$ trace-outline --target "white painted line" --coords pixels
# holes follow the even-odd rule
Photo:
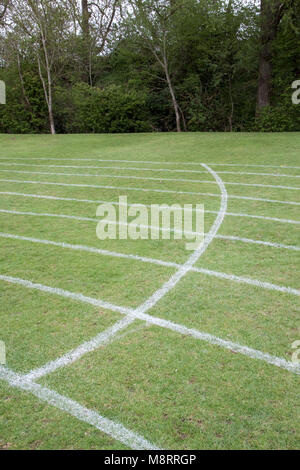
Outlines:
[[[4,191],[0,191],[0,195],[16,196],[41,199],[59,201],[64,201],[85,203],[94,204],[110,204],[114,205],[119,206],[125,205],[116,201],[94,200],[74,198],[58,197],[45,195],[31,194]],[[292,224],[300,224],[300,221],[296,220],[277,218],[267,216],[263,216],[252,214],[238,213],[226,212],[226,216],[242,217],[258,219],[277,222],[281,223]],[[128,207],[133,206],[141,205],[142,206],[151,207],[151,204],[146,204],[138,203],[140,204],[132,203],[127,203]],[[205,213],[217,214],[219,211],[205,210]],[[186,208],[189,212],[190,210],[195,211],[195,209]]]
[[[246,284],[260,288],[266,289],[293,295],[300,296],[300,290],[289,287],[281,286],[271,283],[253,279],[245,277],[237,276],[232,274],[228,274],[205,269],[203,268],[193,268],[193,271],[206,275],[211,276],[222,279],[243,284]]]
[[[278,243],[271,242],[260,240],[255,240],[242,237],[232,236],[228,236],[218,235],[217,238],[225,240],[234,241],[253,244],[260,245],[277,248],[288,249],[296,251],[300,251],[300,247],[299,246],[291,245],[285,245]]]
[[[32,394],[40,400],[71,415],[79,420],[88,424],[96,428],[102,432],[108,435],[132,449],[141,450],[153,450],[159,449],[141,436],[129,430],[119,423],[111,420],[102,416],[96,412],[84,407],[77,402],[50,389],[26,380],[22,375],[18,374],[3,366],[0,366],[0,378],[13,387]]]
[[[212,163],[211,166],[221,166],[240,167],[252,167],[271,168],[276,168],[295,169],[300,169],[300,167],[298,166],[278,165],[273,165],[253,164],[243,164],[233,163],[235,164],[229,163]]]
[[[57,242],[48,240],[22,236],[5,233],[0,233],[0,237],[10,239],[35,243],[59,247],[65,249],[84,251],[93,253],[104,256],[114,257],[122,259],[126,259],[172,268],[179,269],[182,265],[174,262],[170,262],[157,259],[130,254],[119,253],[87,246],[70,244],[63,242]],[[270,283],[245,277],[241,277],[230,274],[200,268],[192,267],[191,271],[239,283],[251,285],[257,287],[289,294],[300,296],[300,290],[294,289],[290,287],[280,286]]]
[[[21,215],[35,216],[44,217],[50,217],[66,219],[82,221],[93,222],[99,222],[100,219],[84,217],[61,214],[41,213],[19,211],[0,209],[0,214]],[[255,240],[247,238],[234,236],[222,235],[217,234],[214,238],[219,239],[232,241],[236,241],[253,244],[262,245],[270,247],[299,251],[300,247],[293,245],[286,245],[267,241]],[[157,230],[174,233],[182,233],[182,232],[172,228],[156,227],[149,225],[142,225],[132,224],[132,226],[145,228]],[[106,221],[112,224],[117,225],[128,226],[130,223],[120,223],[117,221]],[[195,232],[186,231],[185,234],[195,235]]]
[[[69,173],[43,172],[30,171],[10,170],[0,170],[0,172],[16,173],[21,174],[47,175],[56,176],[65,176],[86,177],[90,178],[91,177],[114,179],[124,179],[135,180],[167,182],[182,182],[208,184],[216,184],[216,181],[206,180],[180,179],[167,178],[155,177],[143,177],[128,175],[121,175],[91,174]],[[287,186],[277,185],[270,185],[251,183],[229,182],[224,182],[224,184],[229,185],[241,186],[252,187],[257,187],[278,189],[293,190],[300,190],[300,187]]]
[[[127,163],[152,164],[183,165],[203,165],[199,162],[173,161],[174,162],[166,161],[156,161],[130,160],[108,159],[86,158],[69,158],[61,157],[57,158],[53,157],[35,157],[31,158],[27,157],[0,157],[1,160],[5,159],[10,161],[13,160],[34,160],[67,161],[89,161],[108,162]],[[248,164],[230,163],[211,163],[207,162],[206,164],[212,166],[216,166],[251,167],[274,168],[296,169],[300,169],[300,166],[276,165]]]
[[[108,302],[88,297],[82,294],[74,293],[65,290],[60,288],[55,288],[36,283],[18,278],[13,277],[4,275],[0,275],[0,280],[10,283],[20,285],[26,288],[37,290],[45,293],[57,295],[66,298],[76,301],[82,302],[98,307],[126,315],[131,314],[133,310],[129,308],[116,305],[112,304]]]
[[[160,168],[128,167],[128,166],[123,167],[115,166],[102,166],[70,165],[57,165],[37,164],[11,163],[1,162],[0,165],[8,166],[37,167],[60,168],[83,169],[103,169],[124,170],[141,171],[162,172],[181,173],[204,174],[208,172],[199,170],[176,169]],[[245,175],[269,176],[274,177],[300,178],[300,175],[293,175],[273,173],[265,173],[243,172],[222,171],[218,171],[218,174]]]
[[[93,222],[97,222],[98,223],[101,219],[92,218],[76,216],[61,214],[39,213],[18,211],[0,209],[0,214],[22,215],[37,216],[46,217],[63,218],[73,220]],[[145,228],[147,229],[170,233],[177,233],[182,234],[181,230],[170,228],[159,227],[148,225],[129,223],[125,222],[113,221],[105,221],[108,223],[113,225],[130,226],[138,228]],[[196,235],[197,232],[185,231],[186,234],[192,235]]]
[[[174,288],[177,284],[191,269],[207,249],[216,236],[225,216],[227,208],[227,192],[223,183],[219,176],[207,166],[203,165],[214,177],[221,191],[221,203],[219,212],[207,236],[205,236],[204,241],[191,255],[188,259],[169,280],[141,305],[136,311],[137,315],[144,314],[152,308],[166,295]]]
[[[80,346],[57,359],[48,363],[41,367],[32,371],[24,376],[24,380],[35,381],[46,375],[55,371],[60,368],[66,367],[81,358],[88,353],[93,352],[101,346],[106,345],[117,333],[126,328],[136,320],[132,317],[126,316],[104,331],[100,333],[95,337],[89,341],[82,343]]]
[[[300,221],[291,219],[274,218],[274,217],[255,215],[251,214],[237,213],[228,212],[227,211],[226,216],[243,217],[257,219],[276,222],[287,224],[300,224]],[[204,211],[209,213],[213,213],[216,211]]]
[[[118,186],[96,185],[83,184],[69,183],[63,183],[42,181],[20,180],[4,179],[0,179],[1,182],[4,182],[18,184],[28,184],[47,185],[67,187],[87,188],[104,189],[122,190],[129,191],[152,192],[158,193],[175,194],[183,194],[200,196],[217,197],[221,195],[213,193],[191,192],[187,191],[165,190],[154,188],[144,188],[128,187]],[[263,198],[250,197],[242,196],[230,195],[227,197],[232,199],[247,200],[256,201],[279,204],[296,205],[296,206],[300,205],[300,202],[290,201],[285,201]]]
[[[186,327],[186,326],[144,313],[140,313],[136,310],[126,308],[118,306],[115,311],[119,312],[122,310],[126,311],[125,315],[129,315],[133,317],[164,328],[210,343],[241,354],[251,358],[263,361],[297,374],[300,374],[300,365],[289,362],[282,358],[277,357],[233,342],[225,340],[210,334]],[[65,297],[91,305],[111,309],[113,308],[103,307],[103,302],[89,297],[55,288],[33,283],[30,281],[8,276],[0,275],[0,280],[19,285],[28,288],[40,290],[40,291]]]

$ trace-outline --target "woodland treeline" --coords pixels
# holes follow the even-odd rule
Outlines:
[[[190,131],[300,131],[300,107],[292,104],[292,83],[300,77],[300,0],[94,0],[0,0],[0,79],[6,82],[8,104],[0,106],[0,133],[102,133]]]

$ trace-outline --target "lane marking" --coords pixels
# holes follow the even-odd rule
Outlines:
[[[87,246],[70,244],[65,242],[57,242],[43,239],[14,235],[15,234],[0,233],[0,237],[10,239],[35,243],[54,246],[65,249],[84,251],[106,256],[132,260],[172,268],[179,268],[183,265],[174,262],[170,262],[157,259],[130,254],[119,253]],[[251,285],[257,287],[289,294],[300,296],[300,290],[295,289],[290,287],[280,286],[271,283],[234,275],[201,268],[193,267],[191,271],[239,283]]]
[[[201,196],[218,197],[219,199],[220,195],[213,193],[191,192],[185,191],[165,190],[153,188],[146,188],[126,187],[118,186],[96,185],[69,183],[48,182],[44,181],[19,180],[5,179],[0,179],[1,182],[21,184],[28,184],[47,185],[67,187],[87,188],[104,189],[109,189],[117,190],[149,192],[161,193],[174,194],[183,194]],[[256,201],[279,204],[296,205],[296,206],[300,205],[300,202],[290,201],[285,201],[263,198],[248,197],[244,196],[229,195],[228,198],[235,199]]]
[[[21,174],[47,175],[58,176],[65,176],[86,177],[90,178],[90,177],[114,179],[122,179],[150,181],[178,182],[182,182],[208,184],[216,184],[216,181],[206,180],[178,179],[169,178],[151,177],[142,177],[130,175],[117,175],[95,174],[66,173],[42,172],[31,171],[9,170],[0,170],[0,172],[16,173]],[[223,184],[230,185],[252,187],[257,187],[278,189],[295,190],[300,190],[300,187],[287,186],[277,185],[268,185],[256,183],[225,182]]]
[[[57,165],[35,164],[11,163],[1,162],[0,165],[9,166],[23,166],[30,167],[34,166],[37,167],[60,168],[85,169],[103,169],[126,170],[140,171],[163,172],[188,173],[199,174],[203,174],[207,173],[206,171],[198,170],[177,169],[161,168],[160,169],[154,168],[131,167],[105,166],[68,165]],[[276,177],[299,178],[300,175],[294,175],[267,173],[241,172],[223,171],[218,171],[218,174],[245,175],[269,176]]]
[[[57,295],[62,297],[81,302],[87,303],[91,305],[126,315],[130,314],[131,316],[133,310],[130,308],[119,306],[105,301],[99,300],[86,296],[82,294],[74,293],[60,288],[56,288],[33,282],[14,277],[4,275],[0,275],[0,280],[10,283],[20,285],[26,288],[37,290],[45,293]]]
[[[74,198],[59,197],[53,196],[33,194],[20,193],[16,192],[0,191],[0,195],[16,196],[41,199],[59,201],[79,202],[93,204],[111,204],[117,206],[121,206],[125,204],[116,201],[94,200]],[[300,221],[296,220],[278,218],[266,216],[262,216],[253,214],[239,213],[230,212],[226,211],[226,216],[242,217],[258,219],[290,224],[300,224]],[[133,203],[127,203],[128,207],[133,206],[141,205],[142,206],[151,207],[151,204]],[[205,210],[205,213],[216,214],[219,212],[217,211],[209,210]],[[186,208],[189,212],[190,210],[195,211],[195,209]]]
[[[224,235],[217,234],[214,238],[218,239],[232,241],[237,241],[245,243],[260,245],[277,248],[299,251],[300,247],[293,245],[287,245],[279,243],[272,242],[260,240],[255,240],[243,237]],[[58,218],[88,222],[99,222],[100,219],[84,217],[62,214],[40,213],[10,210],[0,209],[0,214],[20,215],[24,215],[42,217],[49,217]],[[132,226],[146,228],[156,230],[163,232],[179,233],[181,234],[182,232],[172,228],[156,227],[149,225],[142,225],[132,224]],[[122,223],[118,221],[109,221],[110,224],[117,225],[128,226],[130,223]],[[185,234],[195,235],[195,232],[186,231]]]
[[[88,161],[109,162],[126,163],[153,164],[157,164],[178,165],[176,164],[185,165],[203,165],[199,162],[185,162],[172,161],[174,162],[166,161],[154,161],[132,160],[106,159],[84,158],[67,158],[61,157],[57,158],[53,157],[12,157],[0,157],[1,160],[5,159],[10,161],[13,160],[34,160],[67,161]],[[228,163],[206,163],[207,165],[214,166],[252,167],[273,168],[299,169],[300,169],[300,166],[276,165],[249,164]]]
[[[34,283],[30,281],[4,275],[0,275],[0,280],[10,283],[20,285],[27,288],[39,290],[43,292],[50,293],[95,306],[108,309],[119,312],[127,312],[125,314],[144,321],[184,335],[189,336],[226,349],[232,351],[236,352],[249,357],[253,359],[257,359],[284,369],[300,375],[300,365],[289,362],[282,358],[268,354],[258,350],[232,342],[198,330],[186,327],[186,326],[144,313],[139,312],[136,310],[118,306],[102,307],[107,302],[85,296],[81,294],[71,292]]]
[[[32,394],[40,400],[62,411],[67,413],[81,421],[86,423],[96,428],[102,432],[108,435],[132,449],[141,450],[147,449],[154,450],[159,449],[141,436],[133,432],[126,428],[121,424],[104,417],[97,413],[81,405],[77,402],[50,389],[42,386],[33,382],[28,381],[20,374],[18,374],[7,368],[0,366],[0,378],[13,387]]]

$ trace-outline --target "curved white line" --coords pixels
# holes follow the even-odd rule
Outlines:
[[[71,351],[39,368],[33,370],[24,376],[25,381],[35,381],[46,375],[52,373],[58,369],[65,367],[73,363],[88,353],[93,352],[101,346],[106,345],[117,333],[126,328],[136,320],[130,316],[126,316],[102,332],[92,339],[83,343]]]
[[[192,268],[206,250],[216,236],[225,216],[227,208],[227,191],[220,177],[209,167],[203,164],[203,167],[207,169],[214,177],[221,191],[221,206],[217,217],[207,236],[205,236],[204,241],[192,254],[188,259],[168,281],[159,289],[145,302],[136,310],[138,314],[143,314],[145,313],[154,306],[167,294],[174,288],[177,284]]]

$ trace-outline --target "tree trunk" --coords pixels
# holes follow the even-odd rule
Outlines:
[[[91,85],[92,85],[91,57],[91,52],[90,47],[91,49],[90,36],[90,27],[89,20],[90,18],[88,6],[88,0],[81,0],[82,12],[81,10],[82,18],[82,25],[83,47],[83,68],[84,68],[82,76],[83,81]]]
[[[83,36],[88,39],[90,31],[89,24],[89,17],[88,4],[88,0],[82,0],[81,5],[82,3],[82,28]]]
[[[44,48],[44,52],[46,65],[47,79],[47,85],[42,72],[41,62],[38,53],[37,58],[40,78],[42,83],[46,102],[48,110],[50,129],[51,134],[54,135],[56,134],[55,124],[54,120],[53,111],[52,86],[52,81],[49,61],[47,52],[44,40],[42,41]],[[48,88],[47,86],[48,83]]]
[[[181,126],[180,111],[176,98],[171,79],[168,71],[168,67],[166,63],[165,64],[164,66],[166,78],[171,96],[174,109],[176,118],[176,124],[177,132],[182,132]]]
[[[259,66],[258,93],[257,96],[257,114],[258,116],[263,108],[270,105],[272,74],[272,43],[276,36],[281,19],[287,6],[287,4],[282,1],[274,0],[261,0],[261,42]]]

